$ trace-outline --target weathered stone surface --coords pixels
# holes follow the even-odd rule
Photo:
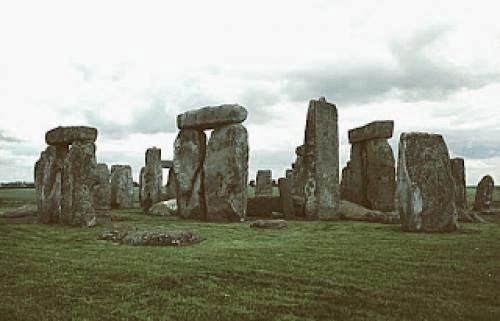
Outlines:
[[[203,163],[205,159],[206,145],[206,136],[204,132],[191,129],[186,129],[179,132],[174,144],[174,150],[173,169],[175,177],[177,192],[177,197],[178,215],[184,218],[199,218],[204,219],[206,211],[203,190]]]
[[[400,215],[395,212],[383,212],[375,210],[370,209],[363,206],[346,200],[342,200],[341,203],[340,215],[342,220],[357,221],[362,221],[378,223],[389,224],[400,224]]]
[[[281,200],[279,196],[256,196],[254,197],[249,197],[247,200],[247,207],[246,216],[259,217],[271,217],[273,212],[282,212]]]
[[[39,159],[36,163],[34,173],[37,205],[39,216],[39,221],[42,223],[55,223],[59,222],[61,211],[61,176],[64,158],[67,152],[67,146],[61,146],[57,147],[53,146],[48,146],[45,151],[42,152]]]
[[[0,218],[20,218],[25,217],[34,216],[38,215],[38,209],[36,205],[27,204],[20,207],[13,209],[9,209],[5,211],[0,212]]]
[[[306,148],[305,145],[301,145],[297,147],[296,148],[295,152],[297,156],[305,156],[306,152]]]
[[[213,129],[226,125],[242,123],[247,117],[247,110],[242,106],[235,104],[225,104],[227,105],[205,107],[195,110],[191,110],[177,116],[177,125],[179,129],[195,129],[200,130]]]
[[[97,164],[95,154],[95,147],[94,143],[77,141],[72,144],[66,156],[62,173],[62,182],[61,221],[64,225],[75,226],[83,226],[90,227],[96,225],[96,220],[95,211],[92,202],[92,192],[94,185],[98,184]]]
[[[455,205],[455,191],[448,150],[443,138],[441,135],[425,133],[402,133],[400,138],[397,176],[398,184],[397,190],[399,202],[399,211],[401,219],[402,229],[405,231],[446,232],[457,230],[457,213]]]
[[[142,196],[142,207],[145,213],[149,212],[149,207],[161,201],[162,193],[163,177],[161,159],[161,149],[155,147],[146,149],[145,158],[145,165],[144,176],[143,180],[144,188]]]
[[[97,138],[97,129],[92,127],[82,126],[70,126],[64,127],[60,126],[51,130],[47,132],[45,138],[48,145],[67,145],[71,144],[76,141],[80,141],[84,142],[91,143],[95,142]]]
[[[386,120],[384,121],[375,121],[361,127],[356,128],[349,130],[348,135],[349,143],[356,143],[372,139],[383,138],[387,139],[392,137],[394,128],[394,121],[390,120]]]
[[[168,178],[166,186],[165,200],[167,200],[176,199],[177,195],[177,191],[175,173],[172,167],[169,171]]]
[[[112,208],[133,208],[133,189],[132,170],[129,165],[112,165],[111,170],[111,204]]]
[[[485,175],[481,180],[477,186],[476,191],[475,200],[473,208],[476,211],[481,211],[488,210],[491,205],[494,188],[494,179],[489,175]]]
[[[276,219],[274,220],[258,220],[254,222],[250,225],[251,228],[255,228],[274,229],[278,229],[287,228],[288,226],[288,222],[282,219]]]
[[[143,200],[145,193],[145,184],[144,180],[145,174],[145,166],[143,166],[142,168],[141,166],[139,177],[139,202],[142,209],[143,206]]]
[[[155,204],[150,208],[148,213],[147,214],[154,216],[170,216],[175,215],[176,211],[172,211],[172,203],[168,203],[171,201],[162,201]],[[175,199],[173,200],[175,205],[176,203]],[[175,206],[176,209],[176,204]]]
[[[370,209],[384,211],[393,211],[395,206],[395,199],[394,201],[396,187],[395,170],[395,162],[393,152],[391,147],[388,143],[386,139],[373,139],[365,142],[366,164],[366,200]]]
[[[256,180],[256,184],[255,195],[258,196],[269,196],[273,194],[272,175],[272,171],[270,170],[259,170],[257,171]]]
[[[103,210],[110,209],[111,205],[111,195],[110,172],[107,164],[103,163],[99,163],[97,166],[97,173],[98,179],[97,184],[93,187],[92,192],[92,197],[94,209]]]
[[[366,173],[366,153],[365,144],[356,143],[351,146],[350,156],[350,160],[347,164],[342,173],[342,197],[346,200],[368,207]]]
[[[292,195],[292,173],[288,170],[285,178],[281,178],[278,180],[279,184],[280,198],[281,202],[282,212],[285,217],[295,217],[295,210]]]
[[[309,106],[306,125],[305,138],[306,153],[305,160],[307,174],[307,178],[304,190],[305,198],[305,216],[309,218],[322,219],[338,219],[338,214],[340,199],[339,172],[339,142],[337,116],[337,110],[335,105],[327,102],[322,98],[319,100],[311,100]]]
[[[205,196],[207,208],[207,220],[225,219],[234,220],[244,220],[246,216],[247,200],[247,192],[246,188],[248,179],[248,136],[246,128],[239,124],[235,125],[230,125],[218,128],[213,131],[209,140],[204,165],[204,172]]]
[[[171,169],[173,166],[173,161],[171,160],[162,160],[161,163],[162,168],[166,168]]]
[[[304,216],[305,194],[304,190],[307,178],[307,174],[306,167],[304,161],[304,157],[300,156],[297,156],[296,161],[292,166],[292,183],[291,190],[294,207],[294,211],[296,216]]]
[[[461,220],[465,219],[469,220],[470,218],[467,212],[467,199],[466,186],[465,171],[464,158],[455,158],[450,160],[452,175],[454,179],[455,193],[455,203],[458,215],[458,219]]]
[[[124,230],[116,228],[114,229],[105,231],[99,234],[97,238],[99,240],[106,240],[121,244],[133,245],[136,246],[140,245],[151,246],[182,246],[194,244],[201,242],[203,239],[198,231],[150,231]]]

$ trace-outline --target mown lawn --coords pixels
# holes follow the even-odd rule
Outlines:
[[[101,215],[97,227],[90,229],[69,228],[36,224],[34,218],[0,219],[0,320],[273,320],[500,320],[500,217],[488,216],[489,224],[464,224],[456,234],[420,234],[400,232],[399,226],[353,222],[319,222],[291,221],[287,230],[252,230],[248,222],[229,224],[186,221],[141,215],[139,208],[112,212],[129,220],[117,223]],[[145,229],[196,229],[207,239],[200,244],[184,247],[138,247],[118,245],[95,239],[99,232],[114,225],[127,225]],[[16,201],[16,197],[5,197],[16,193],[0,190],[1,205]]]

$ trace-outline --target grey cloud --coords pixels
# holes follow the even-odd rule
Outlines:
[[[443,99],[462,89],[476,89],[500,80],[500,73],[479,71],[471,72],[462,69],[444,60],[432,59],[426,55],[425,51],[430,46],[438,42],[447,31],[448,27],[434,27],[419,33],[408,39],[393,41],[390,45],[390,51],[397,64],[391,65],[374,62],[359,64],[333,64],[322,66],[312,66],[286,74],[287,83],[282,92],[294,101],[303,101],[312,97],[325,96],[342,105],[357,104],[376,101],[390,96],[413,102],[429,100],[434,101]]]
[[[251,87],[243,91],[238,100],[238,104],[239,103],[248,109],[249,113],[248,120],[249,123],[259,123],[261,124],[270,120],[271,115],[270,110],[271,106],[279,102],[281,97],[279,93],[273,92],[262,87]]]
[[[0,130],[0,143],[18,143],[24,141],[22,140],[12,136],[10,136],[4,133],[4,131]]]

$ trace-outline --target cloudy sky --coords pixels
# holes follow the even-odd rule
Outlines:
[[[161,147],[164,160],[172,157],[176,115],[184,110],[225,103],[238,103],[250,110],[246,124],[250,137],[250,177],[260,168],[271,168],[275,177],[279,177],[294,159],[294,148],[302,143],[308,100],[322,96],[337,105],[340,123],[341,167],[348,160],[347,130],[377,119],[394,119],[396,132],[390,143],[396,148],[401,131],[429,131],[443,134],[452,155],[466,158],[467,184],[476,184],[480,176],[489,173],[500,182],[500,6],[497,1],[333,1],[123,1],[1,1],[0,9],[0,181],[32,180],[34,162],[45,147],[44,132],[59,125],[90,125],[98,128],[97,161],[112,164],[131,164],[136,178],[147,146]]]

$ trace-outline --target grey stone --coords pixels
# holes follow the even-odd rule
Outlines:
[[[392,149],[386,139],[373,139],[365,142],[366,160],[366,200],[370,209],[384,211],[393,211],[395,206],[395,199],[394,201],[396,187],[395,170],[395,161]]]
[[[399,212],[403,231],[442,232],[449,232],[457,229],[457,213],[455,205],[455,190],[448,150],[442,135],[423,133],[402,133],[400,138],[397,177],[397,190],[399,202]]]
[[[307,178],[307,173],[305,164],[303,156],[297,156],[295,166],[292,166],[292,183],[291,190],[294,207],[294,211],[296,216],[304,216],[305,195],[305,191],[304,191]]]
[[[80,141],[84,142],[91,143],[95,142],[97,138],[97,129],[92,127],[82,126],[70,126],[64,127],[60,126],[51,130],[46,133],[45,139],[48,145],[70,145],[76,141]]]
[[[124,230],[117,228],[105,231],[99,234],[97,238],[99,240],[106,240],[121,244],[140,246],[138,245],[147,246],[182,246],[195,244],[204,241],[199,232],[195,231],[148,231],[128,230]]]
[[[259,217],[271,217],[273,212],[282,212],[282,207],[281,200],[279,196],[256,196],[254,197],[249,197],[247,200],[246,216]]]
[[[145,166],[143,166],[142,168],[141,166],[139,177],[139,203],[142,209],[143,205],[143,200],[145,193],[145,184],[144,180],[145,176]]]
[[[177,116],[177,125],[179,129],[195,129],[200,130],[213,129],[226,125],[242,123],[247,117],[247,110],[242,106],[235,104],[226,104],[226,105],[206,107],[194,110],[191,110]]]
[[[167,200],[176,199],[177,195],[177,191],[175,174],[174,170],[171,168],[169,171],[168,178],[166,186],[166,192],[165,199]]]
[[[205,159],[206,145],[206,136],[204,132],[191,129],[180,130],[174,144],[174,150],[173,169],[175,177],[177,192],[177,196],[178,216],[185,218],[197,218],[204,219],[206,210],[203,192],[203,163]]]
[[[92,197],[94,209],[103,210],[110,209],[111,205],[111,193],[110,172],[107,164],[103,163],[99,163],[97,166],[97,172],[98,180],[97,184],[93,187],[92,192]]]
[[[175,199],[170,201],[162,201],[155,204],[150,208],[148,214],[154,216],[171,216],[176,214],[176,210],[177,208]]]
[[[364,144],[355,143],[357,144],[352,144],[350,154],[350,160],[343,170],[342,177],[342,197],[346,200],[350,201],[363,206],[368,207],[366,173],[366,150]]]
[[[337,117],[337,110],[335,105],[324,101],[311,100],[309,106],[306,126],[305,137],[306,155],[305,159],[307,174],[307,178],[304,190],[305,198],[305,216],[309,218],[318,219],[339,219],[338,214],[340,199],[339,172],[339,141]]]
[[[285,177],[278,180],[279,184],[280,198],[281,202],[282,212],[285,217],[295,217],[295,210],[292,195],[292,173],[288,170]]]
[[[262,196],[271,195],[273,194],[272,175],[272,171],[270,170],[259,170],[257,171],[256,180],[256,184],[255,195],[258,196]]]
[[[0,212],[0,218],[18,218],[34,216],[38,215],[38,209],[36,205],[27,204],[14,209],[9,209],[5,211]]]
[[[246,188],[248,179],[248,136],[246,128],[242,125],[239,124],[235,125],[229,125],[215,129],[212,133],[207,147],[206,158],[204,164],[204,186],[208,220],[226,219],[229,220],[244,220],[246,216],[247,200],[247,192]]]
[[[97,164],[95,154],[95,147],[94,143],[77,141],[73,143],[64,160],[64,165],[62,173],[62,180],[61,222],[65,225],[73,226],[90,227],[96,225],[96,218],[92,200],[92,192],[93,188],[98,182]]]
[[[489,175],[485,175],[478,184],[476,190],[475,200],[473,208],[476,211],[482,211],[490,209],[491,205],[494,188],[494,182],[493,178]]]
[[[162,160],[161,162],[161,166],[162,168],[166,168],[171,169],[173,166],[173,161],[171,160]]]
[[[458,220],[470,220],[467,209],[467,197],[466,186],[465,169],[464,158],[455,158],[450,160],[452,174],[454,179],[455,193],[455,203],[458,215]]]
[[[288,226],[288,222],[282,219],[275,219],[273,220],[258,220],[254,222],[250,225],[251,228],[255,228],[274,229],[280,229],[287,228]]]
[[[296,148],[295,152],[297,156],[305,156],[306,150],[306,149],[305,145],[301,145]]]
[[[361,127],[356,128],[349,130],[348,134],[349,142],[350,144],[364,141],[372,139],[383,138],[387,139],[392,137],[394,129],[394,121],[390,120],[386,120],[382,121],[375,121]]]
[[[112,208],[133,208],[133,191],[132,170],[129,165],[112,165],[111,170],[111,204]]]
[[[145,158],[145,165],[143,181],[144,187],[142,197],[142,206],[144,213],[148,212],[150,207],[155,204],[161,201],[162,195],[163,175],[162,171],[163,171],[161,162],[161,149],[155,147],[146,149]]]

